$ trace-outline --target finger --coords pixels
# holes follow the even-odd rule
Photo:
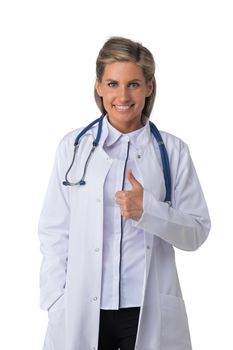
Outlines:
[[[124,199],[128,196],[130,191],[117,191],[115,194],[115,198],[118,199]]]
[[[125,218],[130,219],[134,219],[138,220],[142,215],[143,211],[141,210],[136,209],[134,210],[127,210],[121,209],[121,215]]]
[[[129,169],[128,172],[128,179],[133,188],[134,190],[134,188],[137,189],[142,187],[142,186],[138,180],[137,182],[137,180],[134,176],[131,169]]]

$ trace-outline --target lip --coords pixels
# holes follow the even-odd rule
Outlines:
[[[129,109],[130,111],[130,109],[133,105],[133,104],[131,105],[113,105],[114,108],[119,112],[127,112]]]

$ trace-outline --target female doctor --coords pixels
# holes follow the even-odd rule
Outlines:
[[[174,248],[190,251],[198,249],[206,239],[210,228],[209,214],[200,184],[186,144],[178,138],[165,132],[159,133],[161,140],[154,137],[149,119],[156,93],[155,64],[151,52],[139,43],[124,38],[113,37],[106,42],[99,53],[96,64],[95,100],[103,115],[86,129],[82,128],[71,132],[64,137],[58,146],[55,162],[39,222],[39,235],[43,257],[40,279],[41,295],[41,307],[48,311],[49,321],[43,350],[191,350],[191,345],[187,317],[177,274],[174,252]],[[166,150],[161,152],[161,144]]]

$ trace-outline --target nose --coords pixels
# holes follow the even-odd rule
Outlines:
[[[130,96],[129,95],[129,91],[127,87],[128,86],[121,86],[118,91],[118,98],[120,102],[125,102],[129,101]]]

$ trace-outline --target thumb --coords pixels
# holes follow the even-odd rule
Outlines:
[[[129,169],[128,172],[128,179],[130,183],[134,189],[142,188],[142,185],[137,180],[134,176],[131,169]]]

